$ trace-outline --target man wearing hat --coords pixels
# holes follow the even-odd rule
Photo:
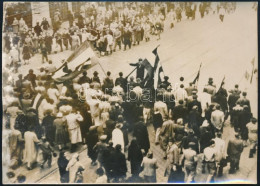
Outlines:
[[[123,73],[121,72],[119,72],[119,76],[120,77],[116,78],[115,82],[115,86],[120,85],[126,93],[127,84],[127,80],[123,77]]]
[[[247,94],[247,92],[243,92],[242,95],[244,97],[239,98],[236,103],[240,104],[242,106],[247,105],[249,109],[250,113],[251,111],[250,100],[246,98]]]
[[[235,133],[235,138],[229,140],[227,150],[227,155],[229,156],[230,160],[230,167],[229,174],[233,174],[237,171],[235,170],[239,170],[239,166],[240,158],[244,148],[243,143],[239,134],[240,133]]]
[[[112,95],[112,90],[114,86],[114,83],[112,78],[110,77],[111,73],[110,71],[107,72],[107,76],[103,81],[102,90],[105,94]]]
[[[141,167],[143,167],[143,171],[144,177],[146,183],[155,183],[157,182],[156,175],[156,170],[158,167],[157,163],[157,159],[153,157],[153,153],[150,149],[147,153],[147,156],[144,157],[142,163],[141,162]]]
[[[178,165],[180,165],[180,152],[178,146],[176,144],[176,140],[175,143],[173,138],[170,138],[168,144],[166,151],[167,159],[166,169],[164,175],[165,176],[169,176],[171,169],[172,167],[175,171]]]
[[[194,95],[192,96],[193,100],[187,103],[189,104],[187,104],[188,112],[190,112],[192,110],[193,106],[197,106],[199,113],[202,114],[202,109],[201,102],[197,100],[198,96],[196,95]]]
[[[121,145],[121,152],[124,153],[124,148],[125,144],[124,143],[124,137],[123,133],[121,129],[123,126],[123,124],[121,123],[117,123],[115,127],[115,128],[112,133],[112,137],[113,147],[114,147],[119,144]]]
[[[99,77],[98,76],[98,72],[96,71],[92,74],[94,75],[92,79],[91,78],[91,83],[96,82],[100,84],[101,83]]]
[[[207,94],[215,95],[216,91],[216,85],[213,84],[213,78],[210,77],[208,81],[208,84],[205,86],[203,91],[209,93]]]
[[[231,117],[231,124],[233,121],[232,114],[231,114],[233,110],[233,106],[234,108],[236,105],[237,100],[241,97],[240,96],[241,91],[237,88],[239,87],[236,83],[235,87],[236,88],[229,91],[230,95],[229,95],[228,99],[229,113]]]
[[[194,148],[196,144],[194,142],[190,142],[188,146],[188,149],[184,149],[183,151],[183,155],[182,156],[181,161],[184,166],[185,172],[185,181],[186,183],[190,183],[194,181],[194,177],[196,173],[197,161],[198,160],[196,150],[195,152]]]
[[[126,46],[129,46],[129,49],[131,49],[132,35],[131,31],[126,27],[125,26],[124,31],[122,36],[124,45],[124,52],[126,50]]]
[[[211,140],[208,147],[205,148],[204,151],[203,155],[202,160],[204,164],[203,166],[206,166],[208,171],[206,172],[208,172],[208,176],[206,182],[207,183],[211,183],[209,182],[214,181],[214,177],[216,170],[216,156],[215,141],[213,140]]]
[[[246,125],[246,126],[248,130],[248,138],[250,143],[250,147],[249,158],[253,158],[253,155],[256,151],[257,144],[258,140],[257,137],[258,139],[258,126],[257,119],[254,117],[252,117],[251,120],[251,122]]]
[[[144,77],[144,70],[145,68],[143,64],[142,63],[143,59],[141,58],[140,57],[137,63],[130,63],[131,66],[137,66],[136,75],[136,79],[139,78],[143,81]]]
[[[218,105],[215,106],[216,110],[212,112],[211,117],[211,122],[213,125],[215,129],[215,133],[216,132],[220,131],[223,132],[224,116],[225,116],[223,111],[220,110],[220,105],[216,104]]]
[[[166,90],[167,90],[170,85],[171,87],[171,83],[169,81],[168,83],[169,77],[168,76],[164,76],[164,81],[160,84],[160,88],[162,88]]]
[[[87,76],[87,71],[85,71],[82,73],[82,77],[79,78],[78,83],[79,84],[81,85],[85,83],[90,83],[91,81],[92,80],[88,77]]]
[[[94,150],[97,154],[97,159],[99,163],[99,167],[103,167],[105,163],[106,157],[105,158],[105,153],[107,150],[107,142],[106,144],[107,139],[107,135],[103,135],[99,138],[99,142],[95,145],[93,149],[94,149]]]
[[[88,155],[91,160],[92,160],[91,164],[92,166],[96,165],[97,154],[94,150],[94,147],[98,142],[99,141],[97,131],[97,126],[91,126],[89,129],[89,131],[86,136],[86,142],[88,149]]]

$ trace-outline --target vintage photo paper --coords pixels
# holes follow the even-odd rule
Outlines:
[[[103,184],[126,183],[246,183],[257,184],[258,132],[258,89],[258,33],[257,28],[258,2],[127,2],[51,1],[47,2],[35,1],[3,2],[2,31],[2,184],[59,184],[68,183]]]

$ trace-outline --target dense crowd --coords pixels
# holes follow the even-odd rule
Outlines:
[[[250,144],[250,159],[256,151],[257,141],[257,120],[251,113],[250,101],[246,98],[247,92],[241,93],[237,84],[234,89],[227,91],[224,87],[224,82],[218,90],[213,82],[213,78],[209,78],[208,84],[203,87],[203,93],[199,94],[196,85],[191,82],[187,88],[184,83],[185,78],[181,77],[177,87],[173,89],[166,75],[156,91],[152,88],[144,88],[142,82],[144,78],[135,78],[131,76],[128,81],[120,71],[119,77],[113,80],[109,71],[102,82],[96,70],[91,78],[86,72],[72,80],[57,85],[50,74],[57,69],[47,57],[48,53],[55,51],[47,42],[46,38],[50,37],[50,43],[55,37],[61,51],[64,44],[66,50],[69,42],[73,51],[86,37],[90,40],[93,46],[102,52],[112,52],[123,37],[124,46],[126,33],[131,32],[129,48],[131,44],[142,40],[142,28],[144,39],[151,33],[152,26],[158,21],[163,29],[164,13],[155,14],[154,18],[150,18],[154,14],[136,11],[133,7],[127,8],[117,14],[116,8],[108,9],[105,13],[105,20],[97,21],[102,18],[93,6],[92,11],[83,12],[78,18],[77,26],[72,16],[70,28],[76,28],[71,36],[68,30],[66,43],[62,37],[60,44],[58,39],[60,30],[59,25],[53,28],[53,35],[48,33],[49,25],[46,21],[38,26],[39,32],[28,31],[38,38],[47,33],[44,43],[40,45],[42,50],[43,60],[46,56],[48,63],[37,75],[31,68],[26,76],[19,74],[19,79],[13,83],[9,78],[13,72],[9,66],[4,67],[3,76],[3,106],[4,116],[3,144],[4,164],[14,170],[26,162],[27,169],[32,171],[40,157],[40,167],[44,170],[46,162],[50,168],[54,157],[59,153],[58,164],[61,183],[86,183],[83,172],[89,170],[82,165],[79,156],[79,150],[83,145],[87,145],[87,154],[91,161],[91,166],[97,166],[96,172],[99,176],[95,183],[140,182],[153,183],[157,181],[156,177],[157,161],[151,149],[151,143],[159,145],[163,152],[163,157],[167,162],[164,176],[168,176],[168,182],[194,182],[198,158],[202,158],[203,168],[202,173],[208,173],[207,182],[213,182],[215,176],[223,176],[223,167],[230,161],[230,175],[239,169],[239,162],[244,146]],[[29,56],[38,52],[37,45],[34,45],[30,34],[23,39],[17,39],[21,33],[20,19],[18,30],[13,29],[15,36],[10,43],[14,44],[13,49],[7,47],[8,40],[5,40],[5,52],[13,52],[18,43],[27,48]],[[225,122],[230,115],[230,122],[235,131],[235,136],[227,144],[222,138]],[[155,141],[150,141],[147,127],[152,124],[154,128]],[[108,31],[104,25],[96,36],[90,29],[94,29],[96,33],[102,21],[107,25],[110,25]],[[100,39],[106,38],[107,46],[100,50]],[[71,158],[66,157],[67,150],[74,154]],[[150,26],[147,33],[146,30],[142,23]],[[116,32],[122,34],[117,42]],[[128,170],[126,161],[130,162],[131,170]],[[126,177],[128,171],[132,174],[131,178]],[[139,176],[141,171],[144,176],[144,181]],[[81,21],[81,16],[90,22]],[[74,46],[74,36],[78,38]],[[110,39],[115,41],[111,46]],[[142,13],[144,16],[135,16]],[[92,36],[97,38],[91,41]],[[38,39],[36,43],[42,43]],[[139,24],[139,28],[134,23]]]
[[[14,16],[12,22],[5,26],[3,50],[8,54],[9,61],[5,63],[14,68],[14,72],[18,72],[18,69],[21,64],[30,64],[30,58],[36,54],[42,54],[42,63],[48,61],[48,55],[66,50],[70,50],[74,51],[83,41],[88,40],[93,48],[99,52],[100,56],[109,55],[118,50],[129,48],[130,50],[132,46],[139,45],[144,39],[147,43],[153,35],[160,39],[160,33],[164,31],[165,24],[173,29],[177,22],[181,22],[183,15],[194,21],[197,9],[197,4],[193,3],[159,3],[157,4],[145,3],[138,5],[131,3],[128,5],[120,6],[114,5],[110,5],[106,7],[98,6],[98,4],[91,4],[87,6],[82,6],[79,12],[72,13],[71,11],[68,11],[68,25],[64,24],[60,11],[57,9],[54,14],[52,20],[52,24],[45,18],[38,20],[34,26],[29,28],[22,16],[19,20]],[[200,4],[198,8],[202,18],[211,11],[211,4],[206,2]],[[214,11],[224,17],[223,12],[230,10],[220,3]]]

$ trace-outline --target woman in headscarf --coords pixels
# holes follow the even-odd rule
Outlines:
[[[131,167],[131,174],[134,176],[139,176],[139,174],[141,170],[141,164],[143,159],[143,155],[141,149],[137,143],[136,139],[133,139],[131,142],[131,143],[128,149],[128,161],[130,161]]]

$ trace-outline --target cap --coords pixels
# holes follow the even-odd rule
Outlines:
[[[213,82],[213,78],[210,77],[208,81],[211,82]]]
[[[116,128],[122,128],[123,126],[123,124],[119,123],[117,125],[116,123]]]
[[[247,95],[247,92],[243,92],[242,95],[245,96]]]
[[[63,116],[63,115],[60,111],[56,116],[58,118],[64,117]]]
[[[98,127],[96,126],[90,126],[89,131],[92,131],[96,129]]]
[[[95,70],[93,74],[94,74],[94,75],[99,73],[96,71]]]
[[[164,79],[167,80],[170,78],[168,76],[164,76]]]
[[[107,139],[107,135],[103,135],[100,137],[100,141],[101,140],[103,141]]]
[[[142,61],[142,58],[139,58],[139,61]]]

